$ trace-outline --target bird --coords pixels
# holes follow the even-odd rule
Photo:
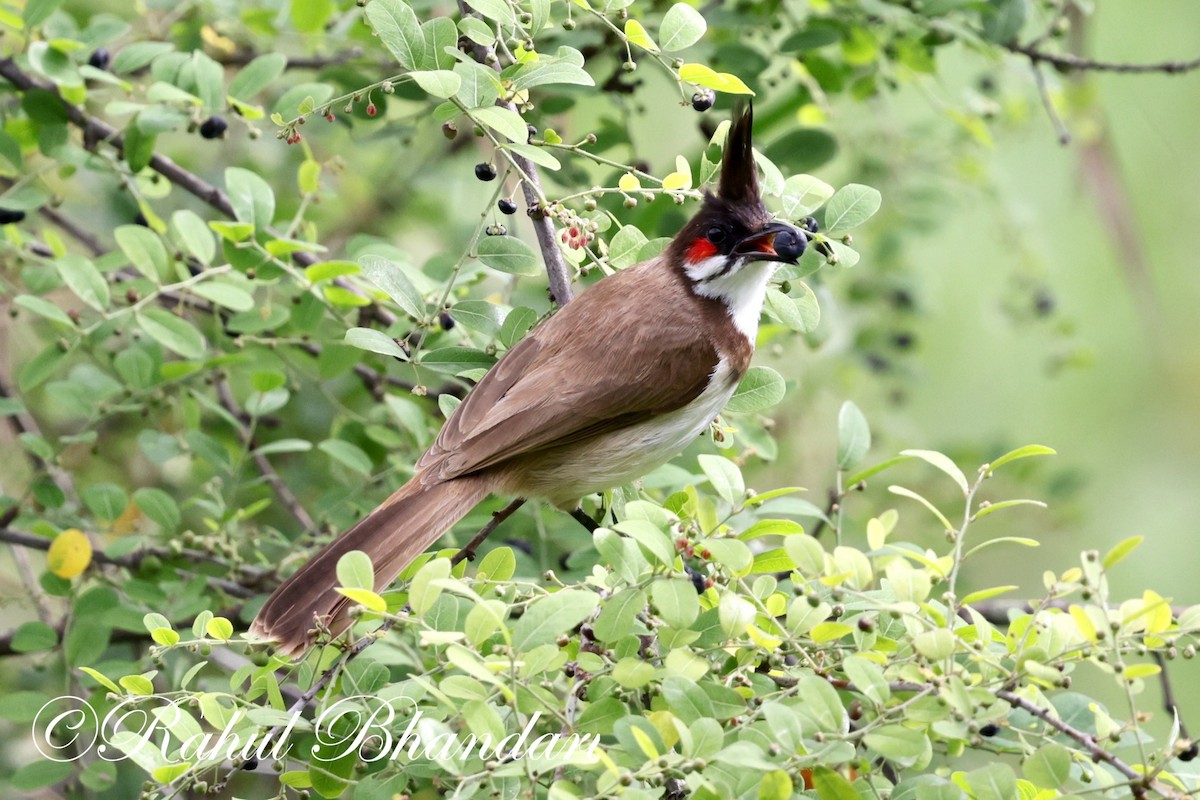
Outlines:
[[[251,636],[274,643],[277,654],[300,656],[314,643],[319,628],[337,634],[350,626],[352,602],[336,591],[338,559],[357,549],[371,557],[376,592],[386,588],[415,558],[489,495],[540,499],[568,511],[577,510],[583,497],[634,481],[669,461],[707,430],[726,405],[750,365],[761,311],[772,274],[783,263],[795,263],[804,252],[808,236],[790,223],[775,220],[762,201],[752,142],[753,109],[738,109],[727,132],[716,193],[705,191],[701,207],[658,256],[605,276],[530,331],[487,372],[445,422],[433,445],[416,462],[412,478],[342,535],[324,547],[271,594],[250,626]]]

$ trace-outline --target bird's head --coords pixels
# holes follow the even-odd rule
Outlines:
[[[669,262],[680,267],[695,282],[709,282],[733,275],[747,265],[757,262],[795,263],[803,253],[807,240],[804,234],[793,226],[773,220],[762,201],[752,146],[752,108],[748,106],[736,115],[726,138],[717,194],[706,193],[702,207],[673,240],[668,250]]]

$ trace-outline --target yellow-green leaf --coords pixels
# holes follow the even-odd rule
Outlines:
[[[739,78],[731,73],[718,73],[703,64],[688,63],[679,67],[679,78],[683,81],[730,94],[749,94],[753,96],[754,92]]]
[[[632,19],[628,19],[625,24],[624,29],[626,37],[629,42],[638,46],[651,52],[659,52],[659,49],[639,21]]]
[[[662,187],[666,190],[676,190],[689,188],[691,181],[689,176],[680,172],[673,172],[667,176],[663,181]]]
[[[618,182],[618,187],[623,191],[635,191],[641,188],[641,184],[637,177],[630,173],[623,174]]]
[[[365,589],[355,588],[337,587],[337,591],[344,596],[374,612],[385,612],[387,609],[387,604],[383,597],[374,592]]]

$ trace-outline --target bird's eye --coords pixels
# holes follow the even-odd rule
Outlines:
[[[706,238],[714,244],[719,244],[723,242],[727,236],[727,232],[724,227],[714,225],[709,228],[706,233]]]

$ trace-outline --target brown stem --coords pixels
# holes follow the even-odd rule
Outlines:
[[[547,272],[551,297],[560,308],[564,306],[573,298],[570,275],[555,238],[554,225],[541,204],[542,189],[537,165],[517,153],[512,153],[513,161],[524,176],[521,180],[522,191]],[[474,43],[471,52],[476,61],[499,72],[500,64],[493,48]],[[468,0],[456,0],[463,17],[473,14]],[[517,112],[512,103],[497,99],[496,105]]]
[[[502,509],[493,512],[492,519],[457,553],[451,559],[452,565],[457,564],[464,560],[473,561],[477,549],[500,524],[519,509],[527,499],[518,497]]]

